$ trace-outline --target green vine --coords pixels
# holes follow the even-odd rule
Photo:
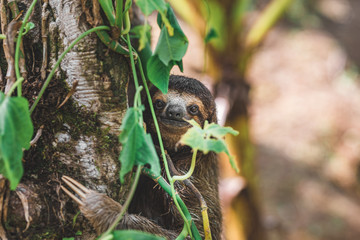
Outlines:
[[[61,62],[67,53],[82,39],[88,35],[93,32],[96,32],[100,30],[110,30],[110,28],[106,26],[99,26],[94,28],[93,28],[83,33],[73,41],[65,51],[61,54],[54,67],[48,76],[37,97],[30,109],[30,114],[32,113],[37,105],[46,89],[50,82],[56,70],[59,66]]]
[[[16,42],[15,55],[15,68],[16,78],[19,79],[21,78],[19,66],[19,56],[22,37],[24,33],[23,31],[26,25],[32,11],[36,4],[37,0],[34,0],[27,11],[20,28],[19,30],[19,34]],[[20,84],[18,85],[17,86],[17,92],[18,96],[21,96],[22,94],[22,88]]]
[[[33,24],[27,22],[38,0],[33,0],[23,19],[16,42],[15,55],[15,65],[16,81],[11,87],[6,96],[0,91],[0,112],[5,113],[0,116],[0,132],[5,132],[0,137],[0,164],[7,167],[0,173],[10,180],[11,189],[15,189],[23,174],[23,169],[21,160],[23,149],[28,149],[33,132],[33,128],[30,116],[38,104],[65,55],[81,40],[91,33],[95,32],[101,41],[110,49],[120,54],[129,55],[132,73],[136,90],[133,107],[128,109],[122,123],[119,139],[123,148],[119,157],[122,167],[120,171],[120,180],[124,182],[124,176],[136,167],[136,173],[128,196],[123,207],[116,220],[106,232],[102,234],[101,239],[111,239],[117,236],[139,236],[140,232],[132,231],[113,231],[124,215],[133,197],[141,172],[152,179],[171,196],[184,222],[184,226],[177,239],[185,239],[188,235],[193,239],[202,239],[187,207],[175,189],[174,185],[176,181],[184,181],[192,175],[196,164],[196,156],[198,151],[209,152],[215,149],[201,147],[206,146],[206,141],[217,139],[216,151],[223,151],[227,153],[227,147],[223,148],[222,133],[230,133],[237,134],[228,129],[224,130],[219,126],[215,131],[213,125],[205,123],[204,129],[198,130],[194,133],[189,130],[181,140],[182,144],[191,146],[194,150],[190,169],[184,176],[171,176],[158,122],[155,113],[148,85],[148,80],[165,94],[168,89],[170,71],[173,66],[178,65],[182,70],[182,59],[187,49],[188,41],[181,28],[171,7],[163,0],[151,1],[152,5],[146,0],[139,0],[135,1],[146,17],[144,25],[138,27],[138,36],[141,45],[139,51],[144,51],[148,54],[138,54],[132,45],[130,35],[131,27],[129,10],[132,4],[131,0],[116,0],[115,8],[112,0],[99,0],[100,5],[111,26],[97,26],[83,33],[72,42],[59,57],[44,83],[30,110],[27,100],[22,97],[22,83],[24,79],[20,74],[19,64],[20,50],[23,35],[32,28]],[[161,176],[160,162],[150,135],[146,133],[143,124],[143,109],[140,93],[144,88],[156,131],[167,180]],[[158,11],[158,24],[161,29],[161,33],[155,50],[152,52],[149,46],[149,28],[147,24],[147,17],[154,11]],[[202,208],[204,231],[210,233],[210,228],[206,204]],[[186,140],[195,138],[200,142],[205,144],[198,146]],[[17,89],[17,97],[10,97],[15,89]],[[140,87],[138,76],[139,71],[142,83]],[[202,131],[205,135],[195,135]],[[1,40],[7,37],[0,35]],[[196,129],[196,124],[190,122]],[[150,169],[144,165],[151,165]],[[211,236],[205,235],[208,240]],[[128,46],[123,46],[124,41]],[[13,136],[22,136],[17,138]]]

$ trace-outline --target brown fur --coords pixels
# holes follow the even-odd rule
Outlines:
[[[171,198],[149,178],[142,176],[132,204],[128,211],[132,213],[139,213],[146,218],[151,219],[164,228],[180,233],[183,227],[183,221]],[[208,206],[209,220],[213,239],[220,239],[222,228],[222,219],[218,193],[218,178],[219,174],[216,154],[211,152],[206,155],[200,152],[197,157],[196,167],[194,172],[190,179],[191,183],[197,188],[205,200]],[[199,106],[199,115],[193,116],[185,115],[185,119],[193,119],[203,126],[205,120],[212,122],[216,122],[216,112],[214,100],[210,92],[199,81],[189,78],[171,75],[168,94],[164,95],[159,91],[153,88],[151,89],[153,104],[157,99],[161,99],[166,102],[169,99],[179,96],[185,101],[187,106],[189,106],[195,103]],[[165,148],[170,156],[176,170],[183,174],[189,170],[192,156],[192,150],[188,147],[176,147],[177,143],[182,135],[186,132],[189,127],[170,127],[162,122],[160,116],[162,111],[166,111],[166,108],[162,110],[156,110],[156,113]],[[175,186],[190,212],[201,235],[204,236],[201,211],[199,202],[194,193],[191,189],[176,181]],[[152,135],[154,143],[158,145],[158,141],[154,124],[148,110],[144,115],[148,130]],[[161,172],[165,177],[165,170]]]

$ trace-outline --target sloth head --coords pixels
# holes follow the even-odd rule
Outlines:
[[[213,98],[210,92],[202,83],[195,79],[189,78],[182,76],[171,75],[169,81],[169,89],[167,94],[164,94],[153,86],[150,91],[152,97],[152,101],[157,119],[163,139],[165,149],[169,151],[173,151],[177,142],[181,139],[179,138],[192,126],[185,120],[189,120],[193,119],[203,127],[205,120],[209,122],[216,122],[216,110]],[[155,127],[150,114],[145,112],[145,117],[148,130],[153,136],[153,140],[157,143]]]

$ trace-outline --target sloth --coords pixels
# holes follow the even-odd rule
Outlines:
[[[169,89],[166,95],[153,86],[150,91],[166,154],[167,161],[172,175],[182,175],[189,170],[192,157],[192,151],[190,147],[177,145],[182,135],[192,126],[186,121],[192,119],[202,126],[206,122],[217,122],[215,102],[210,92],[199,80],[182,76],[171,75],[169,81]],[[119,223],[116,229],[130,229],[139,230],[162,236],[168,239],[175,239],[183,229],[184,222],[171,197],[151,179],[146,176],[142,175],[132,201],[127,211]],[[201,236],[204,237],[201,209],[199,201],[204,200],[208,206],[208,210],[212,239],[221,239],[222,219],[218,191],[218,180],[219,174],[216,154],[212,151],[207,154],[198,151],[194,173],[190,178],[182,182],[176,181],[175,188],[187,207],[196,226]],[[118,203],[105,195],[88,189],[70,177],[63,176],[63,181],[78,194],[79,198],[74,196],[69,190],[61,186],[64,191],[78,203],[81,211],[94,227],[98,234],[106,231],[120,213],[122,206]],[[147,132],[151,134],[154,143],[157,149],[159,144],[153,120],[148,105],[144,113],[144,120],[146,124]],[[162,176],[166,175],[162,166]]]

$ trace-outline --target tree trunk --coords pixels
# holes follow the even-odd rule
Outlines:
[[[95,237],[93,230],[81,214],[77,206],[60,190],[61,176],[65,175],[72,176],[91,189],[106,193],[114,199],[120,201],[127,192],[127,186],[120,186],[118,178],[119,164],[118,160],[119,146],[117,137],[122,117],[126,111],[127,95],[127,82],[129,78],[129,65],[125,57],[111,52],[93,33],[82,40],[66,55],[45,93],[32,115],[35,132],[43,125],[42,135],[36,144],[26,151],[23,159],[24,175],[16,191],[4,191],[3,208],[3,225],[6,229],[7,239],[58,239],[78,235],[78,239],[90,239]],[[41,71],[44,64],[43,51],[47,52],[48,63],[47,72],[51,70],[61,53],[82,33],[91,28],[82,9],[80,0],[51,0],[44,7],[38,2],[30,19],[35,24],[35,28],[25,35],[24,43],[27,77],[23,83],[23,94],[32,104],[44,82]],[[58,108],[70,91],[75,81],[78,81],[76,91],[62,107]],[[17,5],[25,13],[30,3],[25,0],[18,0]],[[5,3],[8,20],[10,19],[10,10]],[[1,64],[3,72],[6,72],[7,65]],[[48,49],[43,47],[43,39]],[[42,19],[45,23],[42,30]],[[0,54],[3,58],[3,48]],[[3,78],[0,83],[6,82]],[[46,34],[41,37],[41,32]]]

